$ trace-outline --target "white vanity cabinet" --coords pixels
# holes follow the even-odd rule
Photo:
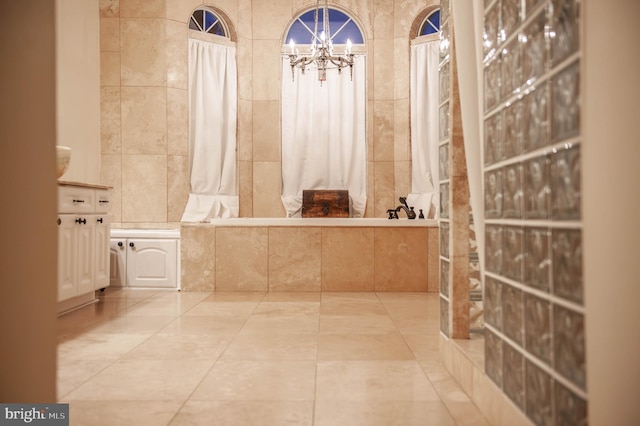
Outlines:
[[[146,229],[112,229],[111,233],[110,254],[110,274],[111,286],[146,288],[179,288],[179,230],[165,229],[156,230]]]
[[[110,197],[109,188],[101,186],[59,182],[58,189],[58,302],[65,302],[58,310],[63,311],[88,302],[94,299],[94,291],[109,286],[109,273]]]

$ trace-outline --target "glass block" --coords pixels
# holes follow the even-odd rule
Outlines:
[[[581,216],[581,187],[580,146],[576,145],[569,149],[562,149],[551,155],[550,174],[551,202],[551,214],[553,219],[560,220],[579,220]]]
[[[533,12],[534,14],[536,7],[545,1],[546,0],[525,0],[525,16],[530,16]]]
[[[450,14],[450,0],[441,0],[440,4],[441,18],[441,22],[444,22],[449,18]]]
[[[548,67],[547,58],[547,44],[545,38],[545,29],[546,19],[545,12],[543,9],[525,29],[520,39],[523,48],[522,67],[522,82],[532,84],[540,78],[544,74]]]
[[[498,39],[500,11],[499,2],[496,2],[485,12],[483,34],[483,51],[485,60],[491,57],[495,54],[498,44]]]
[[[485,280],[484,308],[485,308],[485,322],[498,330],[502,330],[503,320],[502,312],[503,302],[503,285],[501,282],[490,277],[486,277]]]
[[[552,0],[551,31],[551,50],[552,64],[555,66],[579,49],[579,6],[580,2],[575,0]]]
[[[544,219],[548,217],[550,188],[549,187],[548,168],[549,159],[545,156],[527,161],[524,165],[524,173],[525,179],[524,183],[525,203],[525,218],[530,219]]]
[[[449,120],[450,114],[449,107],[449,103],[447,102],[440,107],[439,112],[439,140],[441,141],[449,137]]]
[[[552,425],[553,420],[552,413],[552,380],[550,375],[538,367],[530,361],[526,359],[525,364],[525,403],[527,416],[537,425]]]
[[[524,358],[521,352],[510,345],[505,343],[503,346],[503,389],[505,393],[516,405],[522,409],[524,409]]]
[[[440,47],[439,51],[440,55],[440,63],[441,63],[449,59],[450,51],[450,35],[449,22],[444,20],[441,26],[440,37]]]
[[[475,260],[471,260],[469,264],[469,291],[481,291],[482,287],[481,280],[481,274],[479,261]],[[470,252],[470,257],[472,255]]]
[[[502,112],[503,116],[502,122],[504,130],[503,134],[501,156],[503,160],[512,158],[521,154],[522,152],[522,103],[519,101],[505,107]]]
[[[502,387],[502,355],[503,343],[499,336],[487,329],[485,331],[485,370],[487,375],[500,387]]]
[[[485,172],[485,218],[500,218],[502,215],[502,173],[500,169]]]
[[[549,130],[550,126],[549,113],[549,103],[548,99],[549,93],[549,85],[545,84],[538,87],[523,98],[523,147],[525,152],[529,152],[549,144]]]
[[[522,53],[520,43],[518,39],[514,39],[501,49],[501,64],[500,95],[503,100],[509,97],[517,89],[521,86],[522,72]]]
[[[440,260],[440,293],[446,297],[449,297],[449,286],[450,288],[449,282],[450,282],[449,278],[449,274],[450,266],[449,262],[444,260]]]
[[[485,242],[486,246],[486,252],[485,254],[486,258],[485,265],[487,271],[499,274],[502,272],[502,228],[498,226],[487,225],[485,228],[486,236]]]
[[[503,287],[503,330],[504,334],[519,345],[523,345],[523,317],[524,313],[523,302],[523,295],[522,291],[514,287],[505,284]]]
[[[520,17],[520,8],[521,0],[501,0],[501,13],[500,42],[504,41],[515,32],[516,29],[521,20]]]
[[[449,228],[449,223],[443,221],[440,225],[439,241],[440,249],[440,255],[444,257],[449,257],[449,247],[450,235],[449,231],[450,227]]]
[[[553,287],[553,291],[555,295],[581,304],[583,303],[583,285],[582,262],[582,250],[581,231],[576,229],[555,229],[552,231]]]
[[[440,185],[440,218],[449,218],[449,184],[445,183]]]
[[[575,384],[584,389],[586,388],[585,351],[585,340],[584,319],[583,315],[557,305],[554,305],[554,348],[555,370]]]
[[[505,227],[503,231],[503,275],[517,281],[522,281],[523,257],[523,232],[521,228],[513,227]]]
[[[446,62],[440,67],[439,74],[439,104],[450,98],[450,62]]]
[[[445,180],[449,178],[449,144],[444,144],[439,147],[439,172],[440,180]]]
[[[551,364],[551,306],[549,302],[538,297],[527,294],[525,297],[525,348],[530,353],[549,364]]]
[[[587,403],[586,401],[558,382],[555,382],[554,388],[555,402],[555,425],[560,426],[588,425],[587,414]]]
[[[482,301],[472,300],[469,305],[469,326],[470,330],[479,330],[484,329],[484,309]]]
[[[538,289],[549,292],[549,278],[551,261],[549,243],[550,245],[550,234],[548,230],[544,228],[528,228],[525,232],[525,284]]]
[[[552,117],[551,138],[553,142],[577,135],[579,131],[580,117],[579,63],[578,61],[555,76],[552,81],[552,98],[551,111]]]
[[[446,299],[440,298],[440,329],[443,334],[448,337],[450,333],[449,332],[449,304]]]
[[[519,164],[514,164],[503,169],[503,218],[522,218],[523,199],[522,178],[522,166]]]
[[[499,161],[501,157],[502,117],[500,113],[498,113],[485,120],[484,127],[485,125],[484,132],[485,136],[484,141],[484,165],[490,165]]]
[[[497,106],[500,99],[500,67],[501,63],[499,57],[495,57],[484,69],[484,89],[485,87],[484,100],[485,112],[486,112]]]

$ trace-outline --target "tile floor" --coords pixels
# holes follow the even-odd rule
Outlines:
[[[70,404],[71,425],[334,425],[488,425],[477,408],[440,363],[438,345],[438,301],[436,293],[184,293],[150,290],[107,289],[100,302],[59,317],[58,378],[58,400]]]

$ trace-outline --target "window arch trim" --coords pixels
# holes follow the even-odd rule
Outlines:
[[[354,45],[354,50],[363,50],[366,38],[362,26],[358,21],[354,14],[342,8],[330,5],[329,8],[329,20],[331,37],[333,44],[345,44],[348,37]],[[288,43],[292,37],[296,45],[310,45],[312,41],[314,28],[314,17],[315,7],[311,7],[303,9],[295,15],[286,28],[282,41],[283,49],[288,48]],[[323,20],[322,8],[318,18],[318,23],[319,31],[322,26]],[[352,32],[348,32],[357,30],[357,38],[351,37]],[[297,32],[297,34],[292,34],[292,30]]]

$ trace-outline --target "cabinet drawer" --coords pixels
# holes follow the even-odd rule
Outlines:
[[[111,211],[110,191],[106,190],[97,189],[95,190],[96,204],[96,213],[107,213]]]
[[[95,192],[93,189],[68,186],[58,186],[58,213],[92,213],[96,211]]]

